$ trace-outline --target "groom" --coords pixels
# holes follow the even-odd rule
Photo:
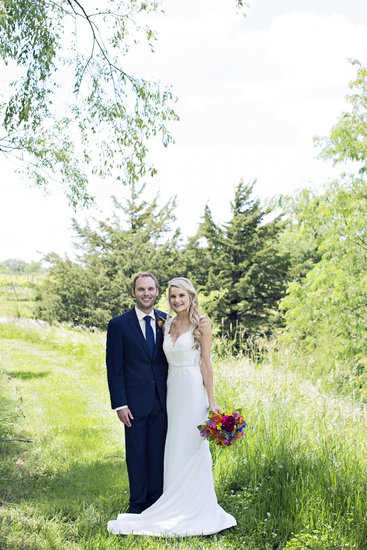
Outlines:
[[[111,319],[108,326],[106,354],[107,374],[112,408],[116,410],[120,420],[125,426],[125,448],[130,490],[129,513],[140,513],[154,503],[163,492],[163,467],[164,449],[167,426],[166,401],[167,362],[162,349],[163,338],[161,325],[164,321],[165,314],[152,308],[159,293],[156,277],[152,273],[143,272],[134,277],[131,291],[137,304],[132,309]]]

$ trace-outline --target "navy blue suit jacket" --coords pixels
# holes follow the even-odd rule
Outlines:
[[[156,321],[156,343],[153,358],[149,357],[149,351],[134,308],[111,319],[108,326],[106,355],[107,373],[112,409],[120,406],[127,405],[134,416],[145,416],[150,413],[153,403],[155,388],[157,388],[162,407],[166,411],[166,384],[168,368],[166,359],[162,348],[163,338],[162,329],[157,322],[159,317],[166,319],[166,315],[162,311],[154,310]]]

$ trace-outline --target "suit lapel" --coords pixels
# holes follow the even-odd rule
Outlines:
[[[154,356],[154,358],[156,354],[158,349],[162,346],[162,340],[163,336],[162,327],[159,326],[158,322],[159,314],[157,310],[154,310],[155,319],[156,337]]]
[[[150,358],[150,356],[147,344],[144,336],[140,326],[138,318],[136,314],[135,308],[134,308],[129,311],[131,312],[130,319],[130,324],[135,336],[140,343],[144,349],[149,358]]]

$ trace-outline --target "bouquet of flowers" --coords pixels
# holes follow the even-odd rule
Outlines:
[[[198,426],[201,436],[219,446],[229,446],[233,444],[237,441],[244,435],[244,431],[246,424],[240,410],[231,412],[224,411],[220,414],[210,411],[208,420],[203,424]]]

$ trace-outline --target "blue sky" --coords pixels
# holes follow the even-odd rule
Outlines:
[[[367,2],[363,0],[253,0],[246,18],[238,14],[230,0],[165,0],[165,16],[153,16],[151,25],[157,30],[159,38],[155,54],[149,55],[145,49],[138,49],[125,61],[127,69],[134,69],[134,73],[171,84],[179,100],[176,106],[181,120],[171,127],[177,143],[166,150],[152,143],[151,155],[158,169],[158,175],[148,182],[148,197],[160,192],[162,203],[173,195],[178,195],[177,222],[187,236],[194,233],[207,202],[211,208],[215,220],[221,222],[227,220],[234,189],[241,178],[249,182],[256,179],[255,193],[263,202],[277,193],[291,193],[305,186],[320,188],[341,171],[316,158],[317,152],[313,144],[313,136],[327,134],[346,104],[344,99],[355,70],[347,60],[355,57],[367,64]],[[0,187],[0,261],[13,257],[28,261],[40,259],[41,255],[52,251],[73,256],[71,219],[75,214],[57,187],[46,197],[38,190],[29,188],[23,177],[15,173],[13,162],[0,158],[2,181]],[[123,198],[125,191],[116,182],[95,180],[89,182],[97,200],[97,209],[76,214],[81,222],[93,216],[107,217],[112,208],[111,193]]]

